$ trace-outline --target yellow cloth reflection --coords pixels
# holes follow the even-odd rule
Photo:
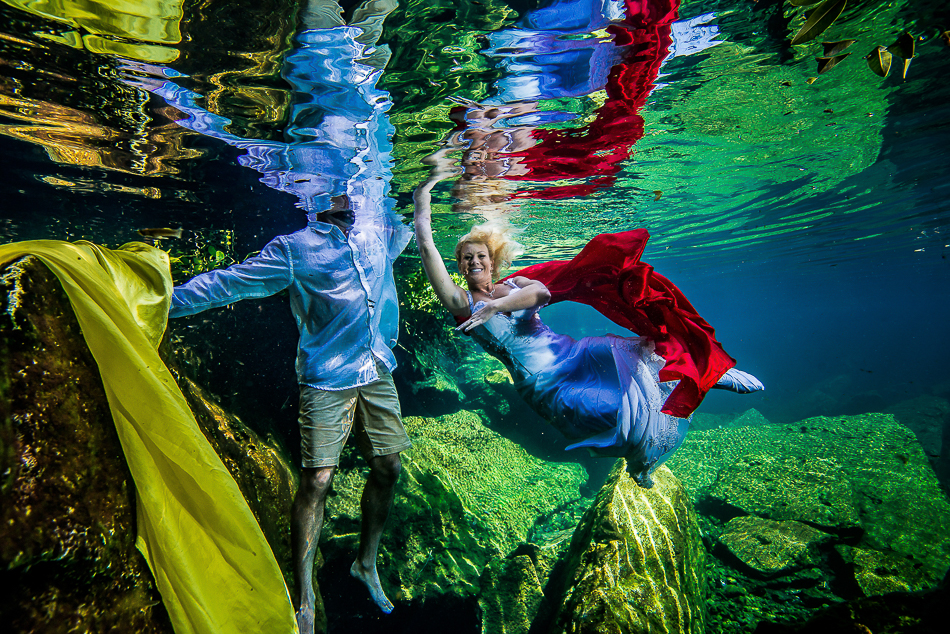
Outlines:
[[[32,241],[0,246],[0,265],[29,254],[38,257],[56,274],[69,298],[87,343],[98,365],[115,423],[137,491],[138,548],[148,561],[177,634],[198,633],[284,633],[297,631],[291,600],[274,555],[237,485],[197,425],[178,386],[156,351],[165,329],[172,288],[167,254],[143,243],[131,243],[114,252],[88,242]]]
[[[153,63],[167,63],[177,58],[178,50],[172,47],[181,41],[180,22],[182,18],[182,7],[184,0],[0,0],[4,3],[36,15],[71,24],[77,30],[60,36],[48,37],[74,47],[82,46],[93,52],[111,54]]]

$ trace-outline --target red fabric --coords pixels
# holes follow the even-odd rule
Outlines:
[[[663,412],[678,417],[687,417],[699,406],[708,391],[735,362],[715,339],[714,329],[698,313],[678,288],[640,259],[649,237],[647,230],[639,229],[615,234],[602,234],[592,239],[576,257],[569,261],[554,261],[530,266],[514,274],[543,282],[552,294],[551,303],[567,300],[588,304],[619,325],[655,341],[657,354],[665,358],[666,364],[659,374],[662,381],[675,380],[681,381],[666,401]]]
[[[679,0],[624,0],[627,17],[624,22],[636,28],[648,28],[661,25],[668,25],[675,21],[678,16]]]
[[[625,0],[628,16],[623,25],[610,25],[607,30],[614,36],[614,45],[629,47],[626,59],[611,70],[606,87],[607,99],[598,111],[595,120],[586,126],[573,130],[536,129],[531,132],[537,143],[534,147],[509,155],[521,158],[520,163],[527,168],[527,173],[519,176],[505,175],[508,180],[542,182],[569,179],[594,178],[586,183],[537,189],[519,190],[513,198],[559,199],[589,194],[612,185],[624,162],[632,156],[631,148],[644,134],[644,122],[639,113],[646,102],[672,41],[670,24],[677,18],[679,0]]]

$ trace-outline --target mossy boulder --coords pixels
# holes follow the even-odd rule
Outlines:
[[[820,566],[818,547],[833,540],[833,536],[802,523],[794,521],[774,521],[751,516],[735,517],[726,523],[718,541],[734,558],[758,575],[768,578],[803,568]]]
[[[486,568],[481,578],[482,592],[479,601],[482,617],[482,634],[528,634],[544,598],[545,575],[539,573],[536,556],[526,553],[514,553],[511,557],[494,559]]]
[[[850,481],[845,476],[838,463],[830,458],[787,456],[767,454],[750,454],[721,469],[716,480],[706,493],[707,500],[734,507],[738,513],[776,520],[793,520],[840,532],[856,531],[861,526]]]
[[[562,596],[550,627],[543,630],[560,633],[700,633],[704,632],[705,554],[692,504],[682,483],[663,466],[654,473],[655,486],[650,489],[640,488],[627,474],[625,461],[620,459],[575,533],[565,562],[563,592],[554,592],[552,596]]]
[[[794,424],[753,426],[736,429],[713,429],[691,433],[667,465],[679,476],[700,508],[703,527],[715,535],[722,531],[722,524],[737,515],[799,521],[837,533],[838,544],[893,555],[905,561],[908,567],[894,566],[891,577],[909,574],[901,583],[909,587],[934,587],[950,567],[950,507],[915,435],[888,414],[868,414],[860,416],[811,418]],[[862,589],[875,592],[887,585],[864,583]],[[861,531],[841,530],[856,525],[850,509],[856,512]],[[824,581],[829,581],[832,574],[833,563],[829,563]]]
[[[25,258],[4,269],[0,321],[0,404],[0,469],[5,475],[0,491],[0,577],[6,590],[0,598],[0,608],[9,631],[73,632],[77,631],[173,632],[148,566],[135,547],[135,488],[127,467],[96,364],[89,351],[68,300],[55,276],[35,258]],[[290,572],[289,537],[289,507],[296,487],[294,473],[273,440],[260,437],[219,407],[200,387],[179,376],[179,382],[202,430],[236,480],[276,554],[287,579]]]
[[[480,591],[482,573],[493,560],[508,555],[525,542],[536,524],[560,508],[581,500],[580,487],[587,481],[587,473],[578,465],[549,463],[533,457],[483,424],[483,419],[474,412],[462,411],[437,418],[406,417],[405,424],[415,446],[403,454],[403,467],[394,504],[380,550],[379,568],[384,585],[398,601],[417,601],[447,595],[476,597]],[[322,545],[326,559],[354,556],[359,536],[359,501],[366,470],[359,461],[349,466],[342,465],[335,478]]]
[[[915,592],[932,589],[933,584],[926,574],[920,570],[920,566],[897,554],[867,549],[853,548],[851,554],[855,579],[865,596],[885,595],[894,592]]]

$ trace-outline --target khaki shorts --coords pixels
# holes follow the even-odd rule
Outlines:
[[[402,423],[397,393],[390,373],[380,366],[380,379],[365,386],[340,390],[320,390],[301,384],[299,415],[302,468],[338,467],[340,454],[352,430],[359,449],[365,459],[396,453],[409,449],[412,445]]]

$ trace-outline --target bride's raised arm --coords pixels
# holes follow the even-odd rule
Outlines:
[[[415,209],[414,218],[415,237],[426,275],[440,303],[453,314],[467,316],[469,312],[469,307],[466,292],[453,281],[434,242],[431,225],[431,191],[436,183],[451,175],[450,171],[441,169],[437,166],[429,180],[417,188],[414,194]]]

